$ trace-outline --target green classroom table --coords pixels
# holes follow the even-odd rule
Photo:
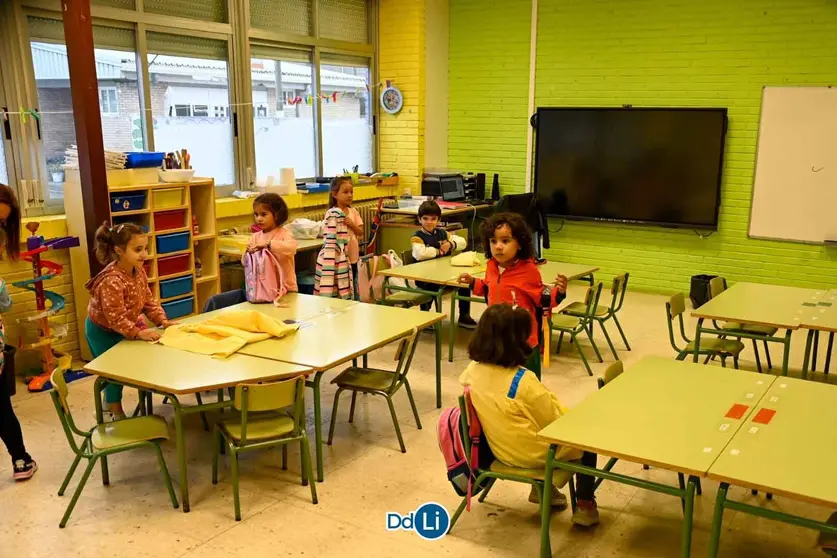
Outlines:
[[[813,363],[811,368],[816,371],[816,359],[819,332],[828,333],[829,338],[823,370],[827,375],[829,370],[834,340],[834,336],[837,331],[837,290],[831,290],[823,295],[814,307],[809,307],[801,327],[808,329],[802,375],[803,379],[807,378],[809,363]]]
[[[314,378],[306,383],[313,390],[317,468],[318,480],[322,483],[324,475],[323,467],[320,380],[326,371],[409,335],[414,330],[436,325],[444,319],[444,314],[403,309],[300,294],[289,294],[281,300],[289,307],[278,308],[270,304],[257,304],[244,303],[225,309],[256,310],[280,320],[293,320],[300,323],[300,329],[294,334],[281,339],[274,338],[244,346],[239,354],[304,366],[314,371]],[[436,391],[437,398],[441,398],[441,373],[439,365],[440,356],[437,345]]]
[[[97,422],[104,423],[100,391],[107,380],[167,396],[173,403],[181,498],[184,513],[190,511],[185,439],[182,416],[186,414],[198,413],[232,406],[232,400],[223,401],[223,389],[233,387],[240,383],[278,380],[312,372],[310,368],[289,363],[273,363],[258,358],[237,354],[223,360],[136,340],[124,340],[86,365],[83,370],[97,376],[94,386],[94,400]],[[218,402],[204,404],[199,394],[217,389]],[[183,407],[179,397],[195,393],[199,405]],[[108,485],[109,479],[106,457],[101,457],[103,483]]]
[[[728,499],[728,487],[732,485],[763,491],[837,510],[837,484],[834,480],[833,464],[837,461],[837,445],[830,436],[830,430],[837,421],[837,386],[791,378],[780,377],[775,381],[746,421],[709,469],[709,478],[720,482],[716,503],[710,542],[709,558],[717,556],[724,510],[729,509],[837,535],[837,526],[823,522],[799,517],[774,509],[767,509]],[[773,416],[765,415],[761,418],[762,409],[776,412]]]
[[[453,353],[455,337],[457,301],[462,298],[455,287],[463,287],[457,280],[461,274],[466,273],[478,278],[483,278],[485,271],[485,258],[483,254],[477,254],[481,265],[474,267],[461,267],[450,265],[451,258],[443,257],[389,269],[379,272],[386,277],[393,277],[413,281],[418,281],[452,288],[448,337],[448,361],[453,363]],[[575,264],[549,261],[539,266],[539,270],[544,284],[553,284],[556,276],[560,274],[565,275],[570,281],[577,280],[588,281],[592,286],[594,279],[594,273],[600,268],[584,264]],[[440,308],[443,293],[440,289],[439,293],[427,293],[436,296]],[[407,288],[406,291],[425,293],[424,290]],[[468,298],[476,302],[484,302],[483,298]]]
[[[538,434],[551,443],[547,458],[541,524],[541,557],[552,556],[549,535],[552,481],[555,468],[589,475],[677,497],[683,501],[684,517],[682,532],[681,556],[686,557],[690,554],[694,494],[698,478],[706,476],[712,464],[741,426],[755,404],[775,380],[773,376],[725,369],[648,356],[644,358],[604,388],[595,393]],[[590,468],[577,463],[555,460],[556,446],[564,446],[670,470],[689,477],[687,484],[681,475],[679,488],[596,468]],[[724,417],[736,403],[743,406],[740,419]]]
[[[811,305],[815,306],[825,292],[812,289],[740,282],[734,285],[692,312],[693,317],[698,318],[694,346],[694,362],[698,362],[701,334],[732,336],[730,332],[710,327],[703,327],[704,320],[734,322],[746,324],[767,326],[786,330],[784,337],[769,337],[757,336],[736,331],[733,337],[738,337],[762,340],[783,344],[784,349],[782,374],[786,376],[788,371],[792,332],[800,328],[803,320],[807,315]]]

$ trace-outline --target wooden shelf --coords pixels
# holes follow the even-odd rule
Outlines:
[[[150,213],[150,209],[145,209],[141,210],[135,210],[127,211],[111,212],[111,218],[116,218],[124,216],[141,215]]]
[[[194,297],[196,294],[194,290],[191,292],[164,299],[160,299],[160,304],[164,303],[171,302],[179,300],[190,297]]]
[[[195,279],[195,282],[198,284],[205,283],[218,280],[218,275],[214,274],[212,275],[202,276]]]
[[[210,232],[212,233],[205,233],[198,235],[194,235],[193,237],[193,241],[197,241],[208,240],[216,238],[216,237],[215,233]]]
[[[181,228],[167,229],[158,231],[156,230],[152,233],[154,236],[166,234],[172,234],[185,232],[189,232],[191,229],[191,227],[179,227]]]
[[[155,258],[175,256],[181,255],[190,254],[194,251],[190,248],[190,249],[180,251],[155,254]]]
[[[161,208],[154,208],[153,211],[155,213],[169,211],[173,211],[177,210],[188,209],[189,208],[189,204],[184,204],[180,205]]]
[[[147,281],[148,283],[152,283],[158,281],[158,279],[155,275],[155,277],[147,277]]]
[[[159,277],[159,280],[164,280],[184,277],[193,275],[193,273],[192,269],[186,271],[169,275],[167,275]]]

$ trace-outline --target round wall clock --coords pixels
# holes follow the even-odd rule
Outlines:
[[[381,93],[380,102],[383,110],[390,114],[396,114],[401,111],[403,104],[403,96],[400,90],[388,80],[385,87]]]

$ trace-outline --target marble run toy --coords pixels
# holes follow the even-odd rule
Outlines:
[[[50,376],[56,368],[63,371],[69,382],[84,376],[84,372],[76,373],[70,372],[72,361],[71,355],[52,349],[52,345],[67,335],[67,326],[63,324],[52,324],[49,320],[65,307],[65,298],[58,293],[44,289],[44,282],[54,278],[63,272],[63,266],[58,263],[41,259],[41,254],[51,249],[55,250],[72,248],[80,246],[79,237],[63,237],[47,240],[36,234],[40,223],[33,222],[26,225],[31,234],[27,239],[27,250],[21,254],[21,258],[32,263],[34,278],[12,283],[13,286],[34,292],[38,314],[17,321],[22,322],[38,322],[38,340],[30,344],[23,344],[22,329],[19,339],[19,350],[33,350],[38,349],[42,351],[42,374],[32,377],[28,383],[29,391],[36,392],[51,389]]]

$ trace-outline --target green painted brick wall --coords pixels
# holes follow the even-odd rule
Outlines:
[[[837,6],[828,0],[609,0],[540,0],[536,93],[536,106],[728,106],[730,123],[727,139],[719,232],[701,240],[693,231],[588,223],[566,222],[547,253],[549,259],[600,265],[602,279],[627,270],[634,289],[662,292],[687,291],[690,276],[699,273],[721,274],[731,281],[749,281],[814,287],[837,286],[837,250],[821,246],[747,239],[762,88],[766,85],[827,85],[837,83]],[[501,173],[507,192],[522,190],[525,173],[525,128],[521,131],[518,115],[526,115],[530,2],[494,2],[490,6],[476,0],[451,0],[450,165]],[[515,64],[512,80],[519,88],[501,104],[493,93],[505,73],[489,63],[490,53],[500,50],[505,65]],[[467,29],[480,31],[472,41],[458,37]],[[468,108],[478,101],[486,104],[480,108]]]

